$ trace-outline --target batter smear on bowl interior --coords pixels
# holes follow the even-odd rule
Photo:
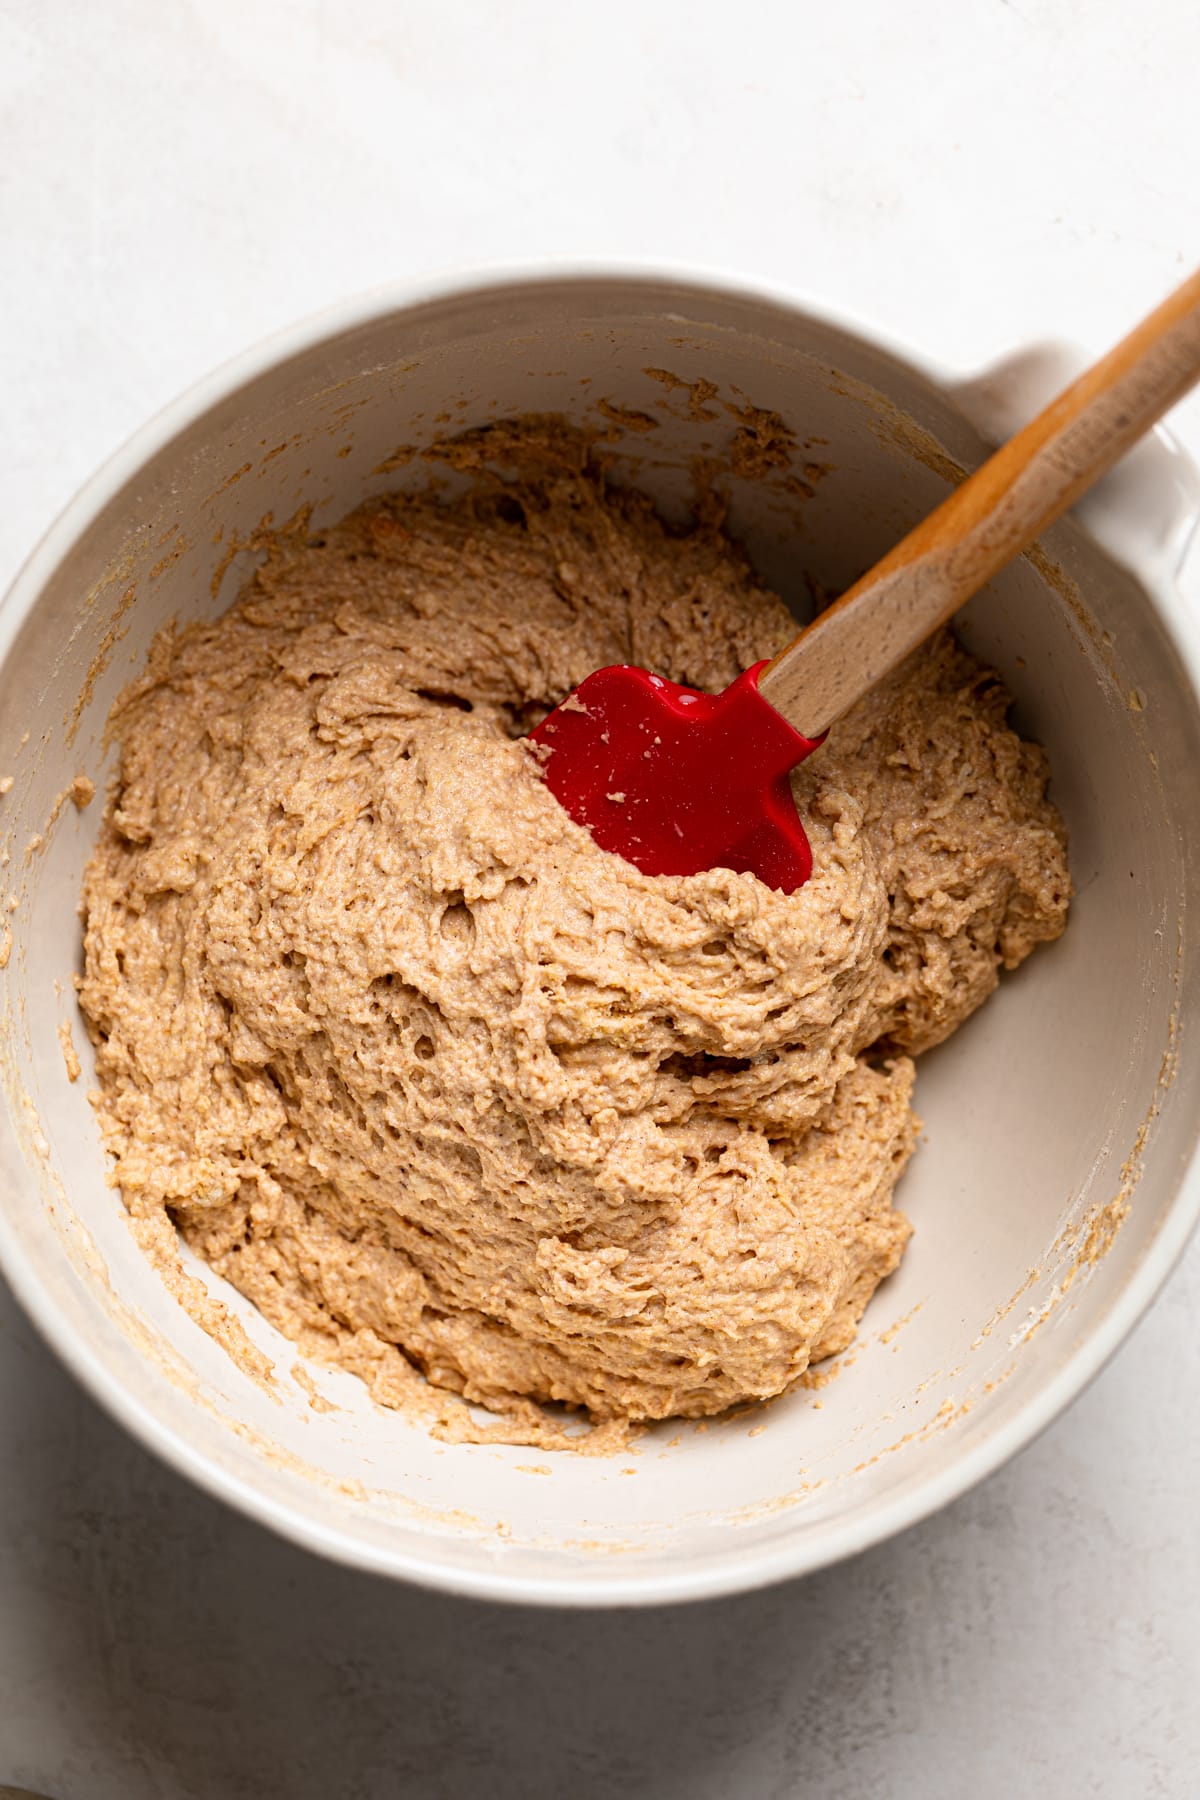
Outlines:
[[[332,529],[278,544],[224,617],[163,635],[115,713],[122,769],[86,880],[86,968],[80,996],[97,1050],[100,1116],[123,1197],[147,1244],[183,1239],[308,1354],[358,1370],[385,1402],[428,1380],[508,1417],[509,1437],[555,1437],[538,1403],[568,1402],[598,1422],[706,1415],[784,1390],[813,1362],[847,1346],[875,1286],[896,1267],[911,1229],[892,1196],[916,1140],[911,1056],[943,1040],[1037,944],[1062,931],[1070,889],[1063,823],[1046,797],[1046,759],[1006,727],[1007,693],[945,632],[843,720],[794,780],[815,856],[813,879],[792,896],[730,871],[654,879],[598,848],[550,796],[522,734],[593,668],[626,660],[712,691],[789,638],[792,619],[716,524],[672,535],[643,498],[608,488],[582,437],[510,426],[458,442],[472,491],[451,505],[426,496],[375,500]]]

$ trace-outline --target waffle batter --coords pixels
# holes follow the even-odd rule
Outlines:
[[[510,1436],[542,1433],[546,1401],[585,1408],[594,1422],[704,1415],[783,1391],[814,1361],[846,1347],[875,1286],[897,1265],[911,1228],[892,1198],[915,1141],[912,1056],[945,1038],[1036,945],[1062,931],[1069,893],[1063,824],[1047,799],[1045,758],[1006,727],[1007,694],[944,632],[844,719],[794,779],[814,853],[814,878],[790,897],[730,871],[654,879],[597,848],[547,791],[521,735],[592,668],[623,660],[713,691],[788,639],[792,619],[715,525],[672,535],[642,498],[608,490],[582,438],[507,428],[459,446],[474,486],[454,505],[423,497],[374,501],[334,529],[279,543],[228,614],[165,636],[115,714],[122,770],[86,881],[86,970],[80,996],[97,1050],[100,1115],[124,1199],[149,1244],[185,1240],[308,1354],[359,1371],[386,1402],[427,1380],[507,1416]]]

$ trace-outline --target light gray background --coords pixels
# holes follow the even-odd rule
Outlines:
[[[284,321],[375,280],[448,264],[580,251],[705,260],[805,287],[970,368],[1017,340],[1060,334],[1099,350],[1200,258],[1200,136],[1195,127],[1200,15],[1178,0],[781,0],[781,4],[546,0],[0,0],[0,582],[95,464],[150,412],[211,365]],[[72,1800],[369,1800],[644,1795],[660,1800],[791,1800],[796,1797],[1194,1796],[1200,1789],[1200,1556],[1198,1552],[1200,1248],[1196,1246],[1135,1338],[1077,1406],[1018,1461],[940,1517],[847,1565],[764,1595],[670,1612],[546,1615],[457,1602],[339,1572],[277,1542],[186,1488],[125,1439],[66,1379],[0,1290],[0,1776]],[[1200,454],[1200,404],[1179,415],[1181,435]]]

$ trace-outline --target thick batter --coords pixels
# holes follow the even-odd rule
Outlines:
[[[512,431],[475,440],[458,459],[479,464],[465,501],[389,498],[306,540],[278,544],[228,615],[164,637],[117,712],[122,772],[86,883],[86,970],[80,994],[98,1051],[100,1113],[126,1204],[151,1240],[170,1225],[308,1353],[358,1369],[385,1401],[404,1394],[411,1364],[436,1384],[532,1425],[531,1402],[568,1401],[600,1421],[702,1415],[782,1391],[814,1361],[845,1347],[876,1284],[896,1267],[910,1230],[892,1195],[916,1139],[910,1056],[944,1039],[1036,945],[1062,931],[1069,892],[1063,824],[1047,799],[1044,755],[1008,730],[1002,685],[944,633],[841,723],[795,779],[815,858],[814,878],[791,897],[730,871],[654,879],[598,849],[546,790],[521,734],[594,667],[622,660],[713,690],[787,639],[792,620],[715,525],[672,536],[642,499],[606,490],[581,438]]]

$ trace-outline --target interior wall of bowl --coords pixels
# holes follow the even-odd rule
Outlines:
[[[1070,825],[1077,898],[1068,934],[1022,969],[950,1043],[923,1061],[916,1092],[926,1138],[900,1190],[917,1232],[901,1269],[871,1303],[858,1347],[829,1385],[702,1428],[659,1427],[617,1461],[433,1443],[422,1426],[374,1408],[351,1377],[314,1372],[335,1410],[317,1413],[291,1374],[296,1354],[235,1296],[224,1294],[280,1370],[274,1397],[252,1383],[168,1295],[131,1240],[86,1098],[89,1055],[72,997],[81,873],[100,810],[55,805],[76,772],[107,783],[106,714],[161,627],[223,609],[254,564],[254,533],[310,507],[319,526],[373,493],[428,480],[429,467],[396,451],[522,411],[561,413],[603,437],[614,479],[639,485],[677,519],[688,510],[699,465],[720,468],[731,528],[801,617],[816,592],[841,588],[934,503],[985,448],[934,384],[853,336],[766,303],[647,283],[528,283],[371,318],[256,375],[172,437],[115,491],[50,574],[34,613],[0,615],[7,655],[0,701],[0,772],[15,776],[0,822],[15,907],[2,995],[9,1174],[0,1214],[28,1294],[59,1339],[86,1346],[94,1381],[125,1393],[124,1412],[280,1510],[379,1566],[409,1565],[610,1582],[617,1552],[640,1576],[759,1552],[877,1508],[929,1480],[1017,1416],[1117,1300],[1160,1225],[1194,1136],[1196,1074],[1182,1027],[1195,1006],[1181,932],[1189,893],[1188,834],[1196,838],[1197,707],[1168,635],[1137,584],[1068,524],[1046,540],[1051,561],[1017,563],[969,608],[964,639],[999,667],[1017,699],[1016,720],[1049,749],[1056,798]],[[1107,1253],[1090,1263],[1080,1249],[1101,1247],[1122,1192],[1130,1208]],[[59,1033],[70,1023],[85,1079],[69,1083]]]

